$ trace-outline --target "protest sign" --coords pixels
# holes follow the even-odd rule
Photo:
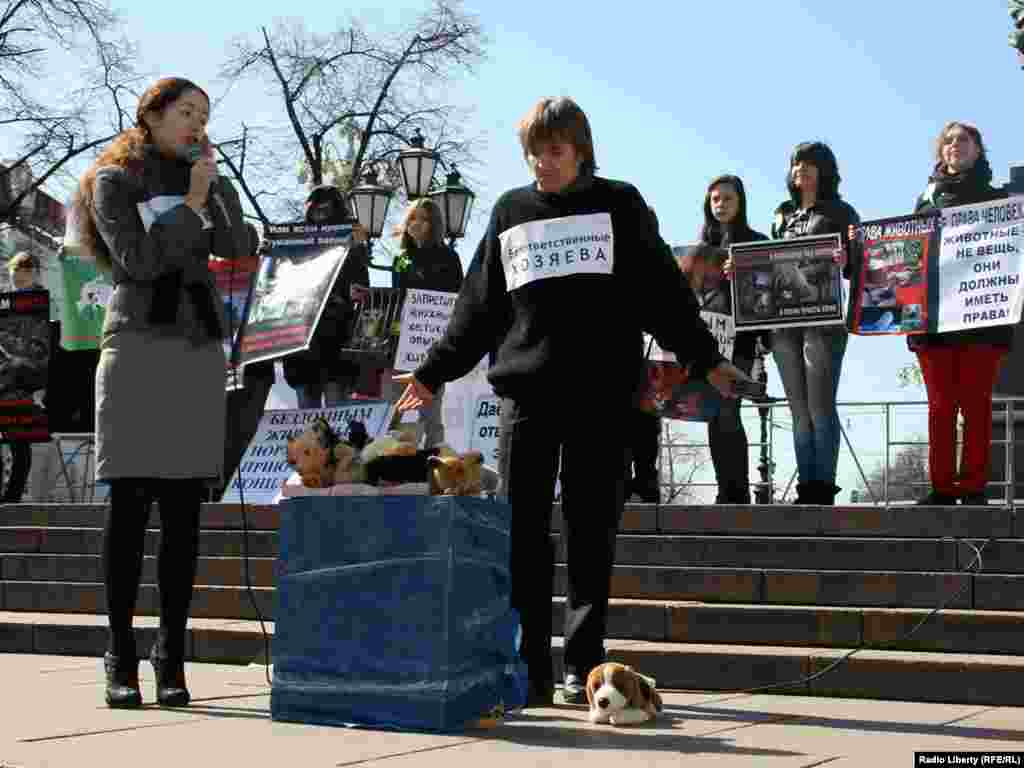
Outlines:
[[[721,395],[704,379],[692,379],[687,369],[681,366],[673,353],[663,350],[651,336],[644,334],[644,341],[647,354],[646,366],[647,378],[640,395],[640,409],[661,417],[687,421],[707,422],[714,418],[721,406]]]
[[[946,208],[941,211],[941,247],[939,253],[938,308],[936,329],[939,333],[1019,323],[1024,297],[1020,280],[1024,240],[1024,197],[1013,197],[979,204]]]
[[[61,336],[61,346],[68,351],[78,351],[99,348],[106,310],[113,292],[113,285],[108,274],[98,271],[95,263],[61,252],[58,262],[58,268],[63,289],[63,295],[60,304]]]
[[[859,334],[887,334],[942,333],[1018,323],[1024,301],[1020,277],[1024,239],[1024,196],[976,204],[953,207],[922,215],[896,217],[863,223],[856,231],[856,245],[862,249],[861,269],[854,276],[851,330]]]
[[[256,433],[246,450],[222,500],[226,502],[240,502],[244,493],[245,503],[271,504],[284,483],[295,471],[287,464],[287,440],[301,434],[315,418],[323,416],[343,439],[347,435],[350,421],[362,421],[370,436],[382,435],[391,411],[387,401],[350,401],[338,407],[304,410],[272,410],[264,413]]]
[[[294,223],[268,226],[267,238],[272,244],[271,255],[261,263],[242,330],[240,362],[244,365],[253,362],[281,357],[308,348],[323,310],[349,250],[352,229],[350,225],[322,225]]]
[[[223,343],[227,366],[226,392],[243,387],[243,366],[235,364],[234,356],[236,344],[246,317],[254,276],[258,272],[260,261],[256,257],[234,260],[215,258],[209,259],[209,269],[213,275],[223,303],[223,317],[225,318]]]
[[[929,306],[929,274],[937,261],[939,238],[939,217],[936,213],[895,217],[866,222],[857,229],[853,247],[860,252],[859,267],[852,275],[851,288],[852,307],[849,320],[851,332],[862,335],[911,334],[924,332],[933,318],[933,308]]]
[[[826,235],[731,245],[730,254],[734,264],[733,285],[733,314],[736,331],[815,325],[842,324],[844,320],[841,266],[833,259],[840,242],[839,234]]]
[[[432,344],[443,337],[451,317],[457,297],[456,293],[418,289],[409,289],[407,293],[402,310],[401,319],[401,329],[394,367],[396,371],[413,371],[423,362]]]
[[[501,398],[495,394],[478,396],[474,405],[474,417],[471,423],[469,450],[477,450],[481,452],[485,464],[496,467],[499,465],[499,448],[501,409]]]
[[[0,293],[0,430],[6,439],[34,442],[47,442],[50,438],[46,414],[33,398],[33,393],[47,386],[51,348],[49,292],[43,290]]]
[[[687,276],[701,307],[700,315],[715,337],[722,355],[732,362],[736,333],[735,322],[732,316],[732,305],[730,285],[723,272],[723,265],[728,254],[726,250],[700,243],[692,243],[680,246],[673,246],[672,251],[680,267]]]

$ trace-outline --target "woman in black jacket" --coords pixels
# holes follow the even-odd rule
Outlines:
[[[798,470],[797,503],[832,505],[839,489],[835,483],[841,428],[836,403],[837,388],[848,339],[846,326],[838,324],[776,329],[772,334],[772,350],[792,413],[794,443]],[[791,156],[787,182],[790,197],[776,209],[772,232],[773,240],[838,233],[845,250],[850,226],[859,223],[859,215],[839,194],[840,176],[836,159],[831,149],[821,141],[798,144]],[[849,266],[844,264],[843,276],[849,279]],[[813,286],[813,282],[804,281],[802,288]]]
[[[464,276],[462,266],[456,253],[443,242],[445,229],[440,207],[429,198],[421,198],[410,203],[402,222],[394,232],[400,239],[400,251],[393,266],[392,287],[399,290],[400,310],[409,289],[420,289],[456,293],[460,290]],[[420,422],[424,435],[424,448],[432,448],[444,442],[444,429],[442,421],[443,386],[429,407],[421,409]],[[390,394],[388,399],[393,402],[401,395],[403,388],[387,379],[386,385]]]
[[[709,446],[719,491],[715,503],[722,504],[749,504],[751,500],[749,484],[749,444],[741,419],[739,400],[723,399],[721,408],[708,424]],[[722,175],[712,180],[707,188],[704,203],[704,223],[700,233],[700,242],[724,251],[734,244],[768,239],[766,235],[752,229],[748,224],[746,195],[742,179],[733,175]],[[732,314],[732,281],[725,277],[718,285],[695,285],[694,289],[702,308]],[[749,331],[736,334],[732,357],[732,363],[749,376],[757,351],[758,333]],[[713,306],[716,300],[720,302],[720,309]],[[691,286],[695,277],[691,271]],[[764,340],[770,336],[763,333]]]
[[[985,487],[989,475],[992,429],[992,392],[1001,362],[1010,349],[1013,336],[1013,326],[1004,325],[972,330],[908,336],[908,346],[918,357],[927,390],[929,410],[929,470],[932,490],[918,503],[928,505],[953,505],[959,498],[963,504],[986,505]],[[935,166],[926,190],[917,200],[915,212],[984,202],[1005,197],[1005,193],[991,187],[992,173],[980,131],[972,125],[953,121],[944,126],[937,140]],[[964,421],[964,440],[959,476],[956,470],[956,414],[959,409]]]
[[[340,357],[341,347],[351,334],[351,326],[355,313],[354,303],[363,297],[369,286],[368,253],[365,244],[365,231],[356,224],[353,228],[353,241],[320,318],[309,349],[285,357],[282,365],[286,383],[295,390],[299,409],[310,409],[337,406],[351,397],[359,378],[359,364]],[[313,189],[307,198],[305,220],[308,224],[342,224],[353,221],[339,188],[325,185]]]

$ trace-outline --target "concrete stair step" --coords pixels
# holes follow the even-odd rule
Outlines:
[[[1020,705],[1019,679],[1024,672],[1024,656],[1009,656],[862,650],[840,663],[851,650],[841,648],[720,645],[612,640],[606,643],[610,659],[631,665],[656,679],[660,688],[707,690],[735,696],[754,688],[776,693],[954,703],[993,706]],[[0,652],[100,656],[106,647],[105,617],[0,612]],[[265,661],[264,638],[258,622],[220,622],[195,619],[190,622],[187,647],[191,661],[246,664]],[[152,641],[156,621],[142,618],[137,620],[140,655],[144,655]],[[555,640],[556,668],[561,666],[561,641]],[[273,624],[265,625],[272,647]],[[97,659],[97,679],[102,672]]]
[[[793,646],[853,646],[864,642],[871,646],[951,652],[1015,653],[1021,649],[1021,628],[1024,612],[945,609],[928,620],[909,640],[903,637],[929,613],[931,607],[919,609],[808,605],[723,604],[614,598],[609,607],[607,636],[622,639],[654,641],[788,645]],[[56,614],[104,614],[106,607],[103,583],[0,581],[0,609],[9,612],[38,612]],[[273,588],[255,586],[251,592],[242,586],[214,586],[199,584],[195,587],[191,615],[199,619],[244,620],[257,618],[255,603],[265,621],[274,619],[275,595]],[[137,609],[139,616],[156,616],[159,612],[159,593],[154,583],[141,585]],[[554,627],[564,623],[565,597],[556,597],[551,605]]]
[[[695,601],[709,603],[914,608],[930,608],[941,604],[951,608],[987,610],[1024,610],[1024,574],[1011,574],[931,572],[887,572],[643,566],[616,566],[612,574],[611,595],[617,598],[658,601]],[[51,594],[37,599],[56,600],[59,593],[68,601],[82,583],[99,584],[102,580],[102,567],[99,555],[17,553],[0,555],[0,589],[3,595],[0,607],[15,605],[17,610],[32,610],[34,590]],[[243,558],[201,556],[197,584],[214,588],[236,588],[245,584]],[[256,588],[271,590],[276,582],[276,560],[265,556],[248,558],[249,583]],[[566,595],[567,568],[556,564],[554,594]],[[143,582],[155,583],[155,562],[151,555],[145,559]],[[88,597],[85,611],[97,602]],[[56,610],[77,610],[73,605]]]
[[[0,554],[0,580],[43,582],[76,582],[99,583],[104,579],[102,558],[98,555],[54,554],[30,554]],[[245,559],[238,557],[211,557],[201,556],[197,563],[196,585],[227,586],[243,586],[247,583],[261,587],[273,587],[276,583],[277,558],[263,557],[252,557]],[[147,555],[143,561],[142,584],[157,584],[157,557]]]
[[[985,543],[980,570],[986,573],[1005,574],[1024,573],[1024,539],[995,539],[986,543],[979,539],[951,540],[908,538],[800,537],[769,537],[651,534],[621,534],[617,544],[617,564],[624,566],[636,565],[670,567],[728,567],[752,569],[782,569],[850,571],[959,571],[975,563],[977,548]],[[96,528],[14,525],[0,527],[0,557],[9,554],[78,554],[99,555],[102,550],[102,530]],[[276,557],[278,553],[278,533],[271,530],[255,530],[205,529],[200,531],[200,553],[209,557],[238,557],[248,550],[249,557]],[[159,547],[159,531],[153,528],[146,533],[145,553],[155,556]],[[560,535],[552,534],[558,561],[565,562],[565,547]]]
[[[788,536],[826,536],[938,538],[1024,538],[1024,521],[1013,509],[993,504],[984,507],[984,515],[973,507],[855,506],[830,507],[782,505],[703,505],[697,506],[630,504],[625,509],[621,531],[636,533],[671,533]],[[0,520],[6,525],[42,525],[52,527],[101,528],[107,506],[99,504],[0,504]],[[244,526],[239,504],[204,504],[202,510],[202,528],[236,530]],[[246,505],[246,524],[250,530],[277,530],[281,514],[286,514],[287,504],[276,506]],[[553,507],[553,529],[558,531],[561,521],[560,504]],[[155,524],[159,519],[155,510],[150,520]]]
[[[0,526],[0,555],[17,553],[101,555],[102,550],[103,530],[97,528],[21,526]],[[278,531],[250,531],[246,534],[232,530],[204,529],[199,532],[199,550],[201,556],[224,557],[240,557],[247,551],[250,557],[278,557]],[[144,550],[147,555],[156,555],[159,549],[159,530],[147,530]]]

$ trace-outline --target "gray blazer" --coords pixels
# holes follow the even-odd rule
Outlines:
[[[114,289],[106,314],[103,332],[104,342],[114,333],[128,330],[163,336],[184,336],[197,345],[223,337],[225,327],[223,302],[207,264],[210,254],[234,260],[248,255],[249,240],[237,191],[227,178],[219,176],[211,187],[211,194],[202,217],[183,203],[190,179],[190,166],[180,161],[164,157],[151,148],[146,153],[141,173],[131,173],[121,166],[106,166],[97,170],[94,200],[96,227],[111,256]]]

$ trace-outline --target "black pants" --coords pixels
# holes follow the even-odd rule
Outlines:
[[[626,407],[612,417],[606,404],[601,419],[592,418],[593,411],[580,407],[578,418],[544,404],[534,406],[505,399],[502,404],[500,458],[504,483],[512,509],[511,544],[511,581],[512,605],[519,613],[522,626],[521,656],[528,666],[531,683],[542,690],[553,682],[551,651],[554,549],[550,533],[555,480],[561,463],[563,534],[568,572],[564,656],[566,673],[585,677],[592,667],[604,661],[604,640],[616,535],[624,505],[624,477],[629,454],[625,429],[630,412]]]
[[[194,480],[161,480],[121,479],[112,481],[111,498],[104,534],[103,560],[110,631],[108,652],[133,660],[136,653],[132,624],[141,576],[146,530],[152,501],[156,499],[160,508],[161,530],[157,575],[160,607],[160,627],[155,651],[158,656],[176,661],[185,659],[185,632],[197,566],[201,482]]]
[[[5,503],[16,503],[21,502],[31,468],[32,452],[32,444],[22,441],[13,440],[8,443],[12,458],[12,464],[10,478],[0,500]]]
[[[259,422],[263,415],[267,398],[274,382],[272,372],[270,378],[256,376],[244,378],[245,387],[227,393],[226,404],[226,416],[227,420],[225,436],[224,477],[225,487],[220,494],[226,493],[233,475],[237,469],[246,450],[258,428]]]
[[[661,420],[659,416],[635,408],[630,417],[631,461],[627,465],[627,486],[625,494],[627,499],[634,494],[638,494],[643,502],[656,503],[660,500],[659,474],[657,465],[661,430]]]
[[[716,503],[739,504],[749,504],[751,499],[749,472],[749,444],[741,418],[741,399],[722,399],[721,409],[708,423],[709,447],[718,487]],[[752,360],[737,358],[733,363],[749,376],[752,366]]]

